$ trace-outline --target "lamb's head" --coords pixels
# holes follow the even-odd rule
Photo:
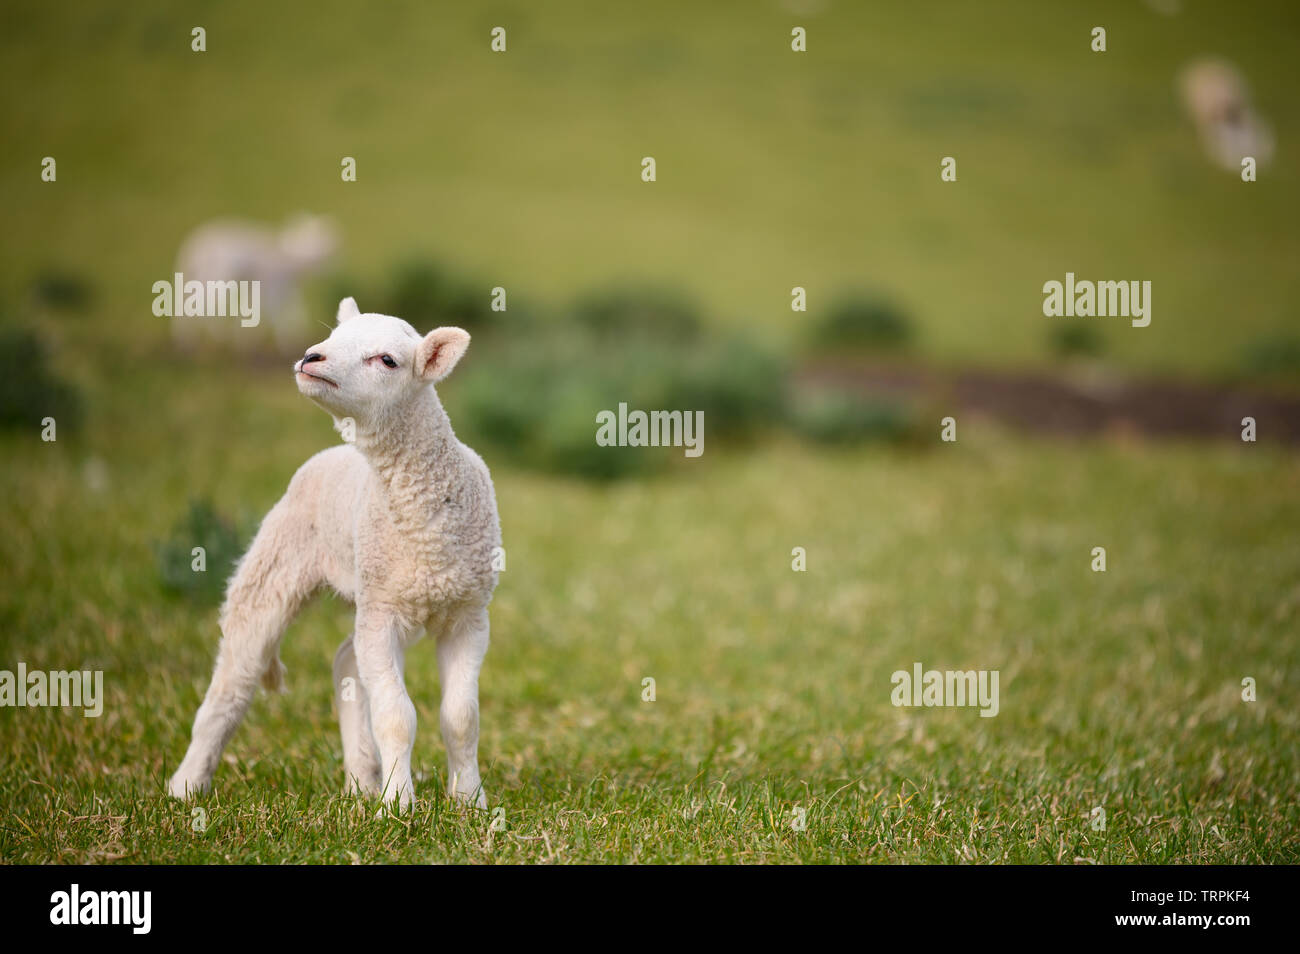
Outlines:
[[[327,339],[311,347],[293,367],[300,392],[338,419],[351,418],[360,430],[374,429],[412,409],[428,392],[432,385],[449,374],[469,346],[470,334],[457,327],[442,327],[422,336],[405,320],[385,315],[360,313],[355,301],[348,297],[340,303],[336,327]]]

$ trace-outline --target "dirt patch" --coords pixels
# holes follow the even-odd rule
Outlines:
[[[1300,445],[1300,396],[1255,387],[1130,378],[1106,370],[1076,368],[1056,373],[933,368],[914,364],[883,364],[822,360],[807,364],[795,374],[796,385],[840,389],[854,393],[941,408],[947,413],[979,413],[1030,432],[1063,435],[1126,433],[1157,437],[1241,439],[1243,417],[1255,418],[1259,439]]]

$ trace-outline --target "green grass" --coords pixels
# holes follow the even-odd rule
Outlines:
[[[212,496],[224,510],[263,510],[277,497],[299,460],[331,439],[327,419],[294,394],[286,377],[157,368],[138,375],[140,397],[111,395],[98,405],[101,425],[74,441],[6,437],[0,495],[10,503],[1,540],[0,657],[8,667],[105,669],[107,704],[99,720],[62,710],[0,709],[0,857],[7,861],[758,861],[1297,862],[1297,623],[1300,618],[1300,475],[1293,456],[1258,447],[1024,444],[971,425],[956,443],[918,451],[824,451],[784,442],[746,451],[720,446],[654,480],[603,487],[497,469],[508,562],[492,611],[494,638],[482,681],[482,761],[492,805],[505,809],[504,832],[444,802],[434,654],[423,644],[409,654],[408,683],[422,720],[415,751],[419,808],[413,818],[379,821],[340,793],[342,773],[328,666],[350,623],[346,605],[324,598],[295,623],[284,641],[288,694],[259,697],[206,798],[207,832],[191,831],[189,809],[162,796],[161,782],[179,759],[214,656],[216,613],[162,593],[150,542],[167,535],[189,493]],[[928,668],[1000,670],[1001,714],[990,719],[971,709],[894,709],[889,675],[920,661]],[[231,395],[212,434],[195,435],[193,394],[208,393],[219,375]],[[82,474],[88,457],[104,461],[108,489],[88,491]],[[1108,572],[1090,572],[1090,549],[1107,547]],[[1244,676],[1258,680],[1258,702],[1239,699]],[[792,547],[807,548],[807,572],[791,570]],[[1107,830],[1091,831],[1086,814],[1105,807]],[[656,679],[657,701],[641,702],[642,678]],[[807,831],[791,830],[794,807],[806,810]]]

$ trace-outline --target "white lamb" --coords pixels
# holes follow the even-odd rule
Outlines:
[[[182,242],[175,266],[186,282],[258,281],[260,285],[260,302],[277,351],[284,355],[293,355],[310,339],[301,287],[302,279],[323,269],[338,251],[340,241],[337,227],[325,217],[299,214],[279,230],[238,220],[216,220],[198,227]],[[265,328],[246,327],[239,321],[221,317],[190,317],[172,319],[173,343],[182,350],[193,351],[205,340],[233,342],[241,351],[249,352],[265,346]]]
[[[1228,63],[1220,60],[1202,59],[1185,69],[1181,76],[1182,93],[1186,108],[1196,125],[1205,149],[1212,159],[1227,171],[1240,172],[1243,158],[1252,156],[1261,168],[1268,164],[1274,152],[1274,140],[1271,126],[1255,111],[1247,82],[1241,73]]]
[[[316,589],[328,584],[356,605],[355,631],[337,650],[334,672],[348,792],[382,796],[387,806],[408,807],[413,799],[411,757],[417,714],[403,684],[404,651],[426,631],[436,637],[442,688],[440,723],[449,761],[449,793],[483,808],[487,805],[477,762],[479,672],[489,641],[488,604],[499,577],[494,566],[501,533],[491,478],[482,458],[456,438],[433,385],[451,371],[468,347],[470,336],[458,327],[440,327],[422,338],[405,320],[360,312],[351,297],[340,304],[336,329],[294,365],[299,391],[331,414],[346,437],[350,418],[356,440],[318,453],[296,472],[285,495],[268,514],[230,581],[220,619],[222,635],[214,676],[196,716],[189,750],[168,785],[177,798],[207,789],[222,752],[245,713],[260,679],[268,688],[279,688],[284,673],[277,651],[282,632]]]

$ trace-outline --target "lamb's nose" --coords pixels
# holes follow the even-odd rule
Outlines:
[[[302,360],[301,364],[304,365],[311,363],[325,360],[325,356],[317,352],[311,352],[306,354]]]

